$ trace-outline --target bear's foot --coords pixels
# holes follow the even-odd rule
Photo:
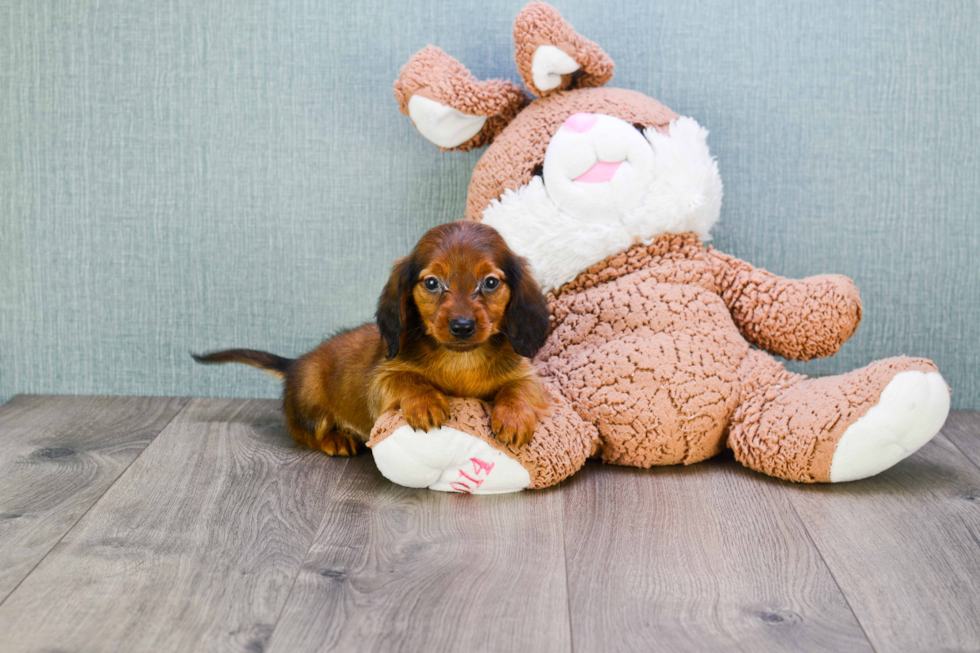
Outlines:
[[[372,448],[376,465],[384,476],[399,485],[445,491],[478,494],[494,494],[521,491],[530,485],[530,474],[521,464],[500,450],[494,448],[487,442],[457,429],[446,426],[426,432],[415,430],[406,424],[397,428]]]
[[[885,359],[842,375],[810,379],[788,372],[768,354],[752,350],[742,367],[743,388],[740,403],[732,419],[728,442],[738,460],[748,467],[772,476],[799,482],[840,482],[862,479],[886,470],[916,451],[938,433],[948,414],[950,404],[949,391],[937,369],[929,360],[904,357]]]
[[[916,370],[909,370],[895,375],[881,393],[879,401],[855,422],[848,427],[838,442],[830,466],[830,482],[840,482],[858,480],[872,476],[891,467],[916,451],[937,434],[945,421],[950,407],[950,396],[947,386],[938,371],[925,372]]]
[[[557,393],[550,392],[552,403],[550,414],[539,419],[530,444],[519,447],[503,444],[491,434],[491,405],[475,399],[451,398],[449,419],[442,427],[425,432],[412,429],[398,410],[381,416],[374,427],[368,445],[372,450],[377,467],[386,478],[400,485],[474,494],[496,494],[548,487],[557,483],[581,468],[585,461],[597,448],[598,434],[594,426],[583,421]]]

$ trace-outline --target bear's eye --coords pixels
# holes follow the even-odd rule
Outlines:
[[[431,292],[435,292],[441,289],[441,285],[438,279],[434,277],[428,277],[423,281],[423,285],[425,289]]]
[[[482,287],[484,291],[491,292],[497,289],[499,285],[500,280],[494,277],[488,277],[482,282]]]

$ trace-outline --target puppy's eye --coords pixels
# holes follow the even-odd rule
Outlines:
[[[488,291],[494,291],[499,286],[500,280],[494,277],[489,277],[484,280],[482,284],[483,290]]]
[[[434,277],[427,277],[423,282],[425,289],[431,292],[437,291],[441,289],[441,285],[438,279]]]

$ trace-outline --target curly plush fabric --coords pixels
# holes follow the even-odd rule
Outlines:
[[[753,349],[743,363],[741,396],[738,408],[733,416],[729,444],[741,464],[772,476],[799,482],[830,482],[830,466],[837,444],[846,430],[878,403],[883,390],[896,375],[904,371],[939,372],[929,360],[901,356],[880,361],[843,375],[811,379],[787,371],[767,354]]]
[[[663,282],[694,284],[715,292],[718,286],[710,268],[704,262],[705,249],[700,239],[694,233],[679,234],[666,234],[656,238],[649,245],[637,244],[590,267],[579,274],[576,278],[549,295],[553,313],[557,308],[556,300],[563,295],[592,288],[617,279],[628,274],[638,273],[640,279],[655,278]]]
[[[770,475],[801,482],[829,482],[830,462],[841,435],[879,401],[883,389],[898,374],[906,371],[937,372],[931,361],[901,357],[887,359],[841,376],[810,380],[789,372],[767,353],[750,349],[746,339],[783,355],[799,357],[832,355],[853,332],[862,314],[856,289],[847,278],[827,275],[797,281],[784,279],[703,246],[695,236],[667,234],[648,245],[637,245],[590,268],[550,298],[554,329],[538,359],[585,418],[596,425],[601,436],[600,455],[605,462],[643,467],[702,461],[730,445],[741,463]]]
[[[536,95],[541,96],[574,87],[581,88],[602,86],[613,77],[614,62],[597,44],[581,36],[564,20],[556,9],[543,2],[531,2],[519,13],[514,23],[513,34],[515,45],[515,58],[519,72],[526,87]],[[580,72],[563,75],[561,83],[556,89],[539,90],[533,81],[532,64],[536,49],[542,45],[553,45],[572,57],[580,66]]]
[[[487,144],[508,124],[530,100],[520,87],[503,80],[478,81],[462,64],[439,48],[431,45],[414,54],[403,67],[394,85],[394,94],[402,113],[408,116],[408,102],[414,94],[430,99],[466,114],[487,117],[486,123],[476,136],[453,148],[441,148],[463,151],[467,151]]]
[[[714,281],[703,258],[704,250],[697,238],[689,235],[664,235],[648,246],[637,246],[584,272],[553,300],[553,330],[538,359],[585,419],[597,425],[601,438],[601,456],[604,462],[642,467],[702,461],[724,449],[727,426],[738,397],[738,369],[749,348],[733,323],[726,305],[714,291]]]
[[[709,248],[707,258],[733,319],[750,342],[772,353],[786,358],[805,361],[834,354],[856,331],[862,315],[859,293],[851,280],[840,275],[820,275],[801,280],[786,279]]]

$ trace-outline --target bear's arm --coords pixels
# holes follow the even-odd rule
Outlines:
[[[819,275],[800,280],[786,279],[708,247],[706,257],[713,276],[739,330],[748,341],[769,352],[790,359],[803,361],[833,355],[853,334],[863,316],[858,290],[850,279],[841,275]]]

